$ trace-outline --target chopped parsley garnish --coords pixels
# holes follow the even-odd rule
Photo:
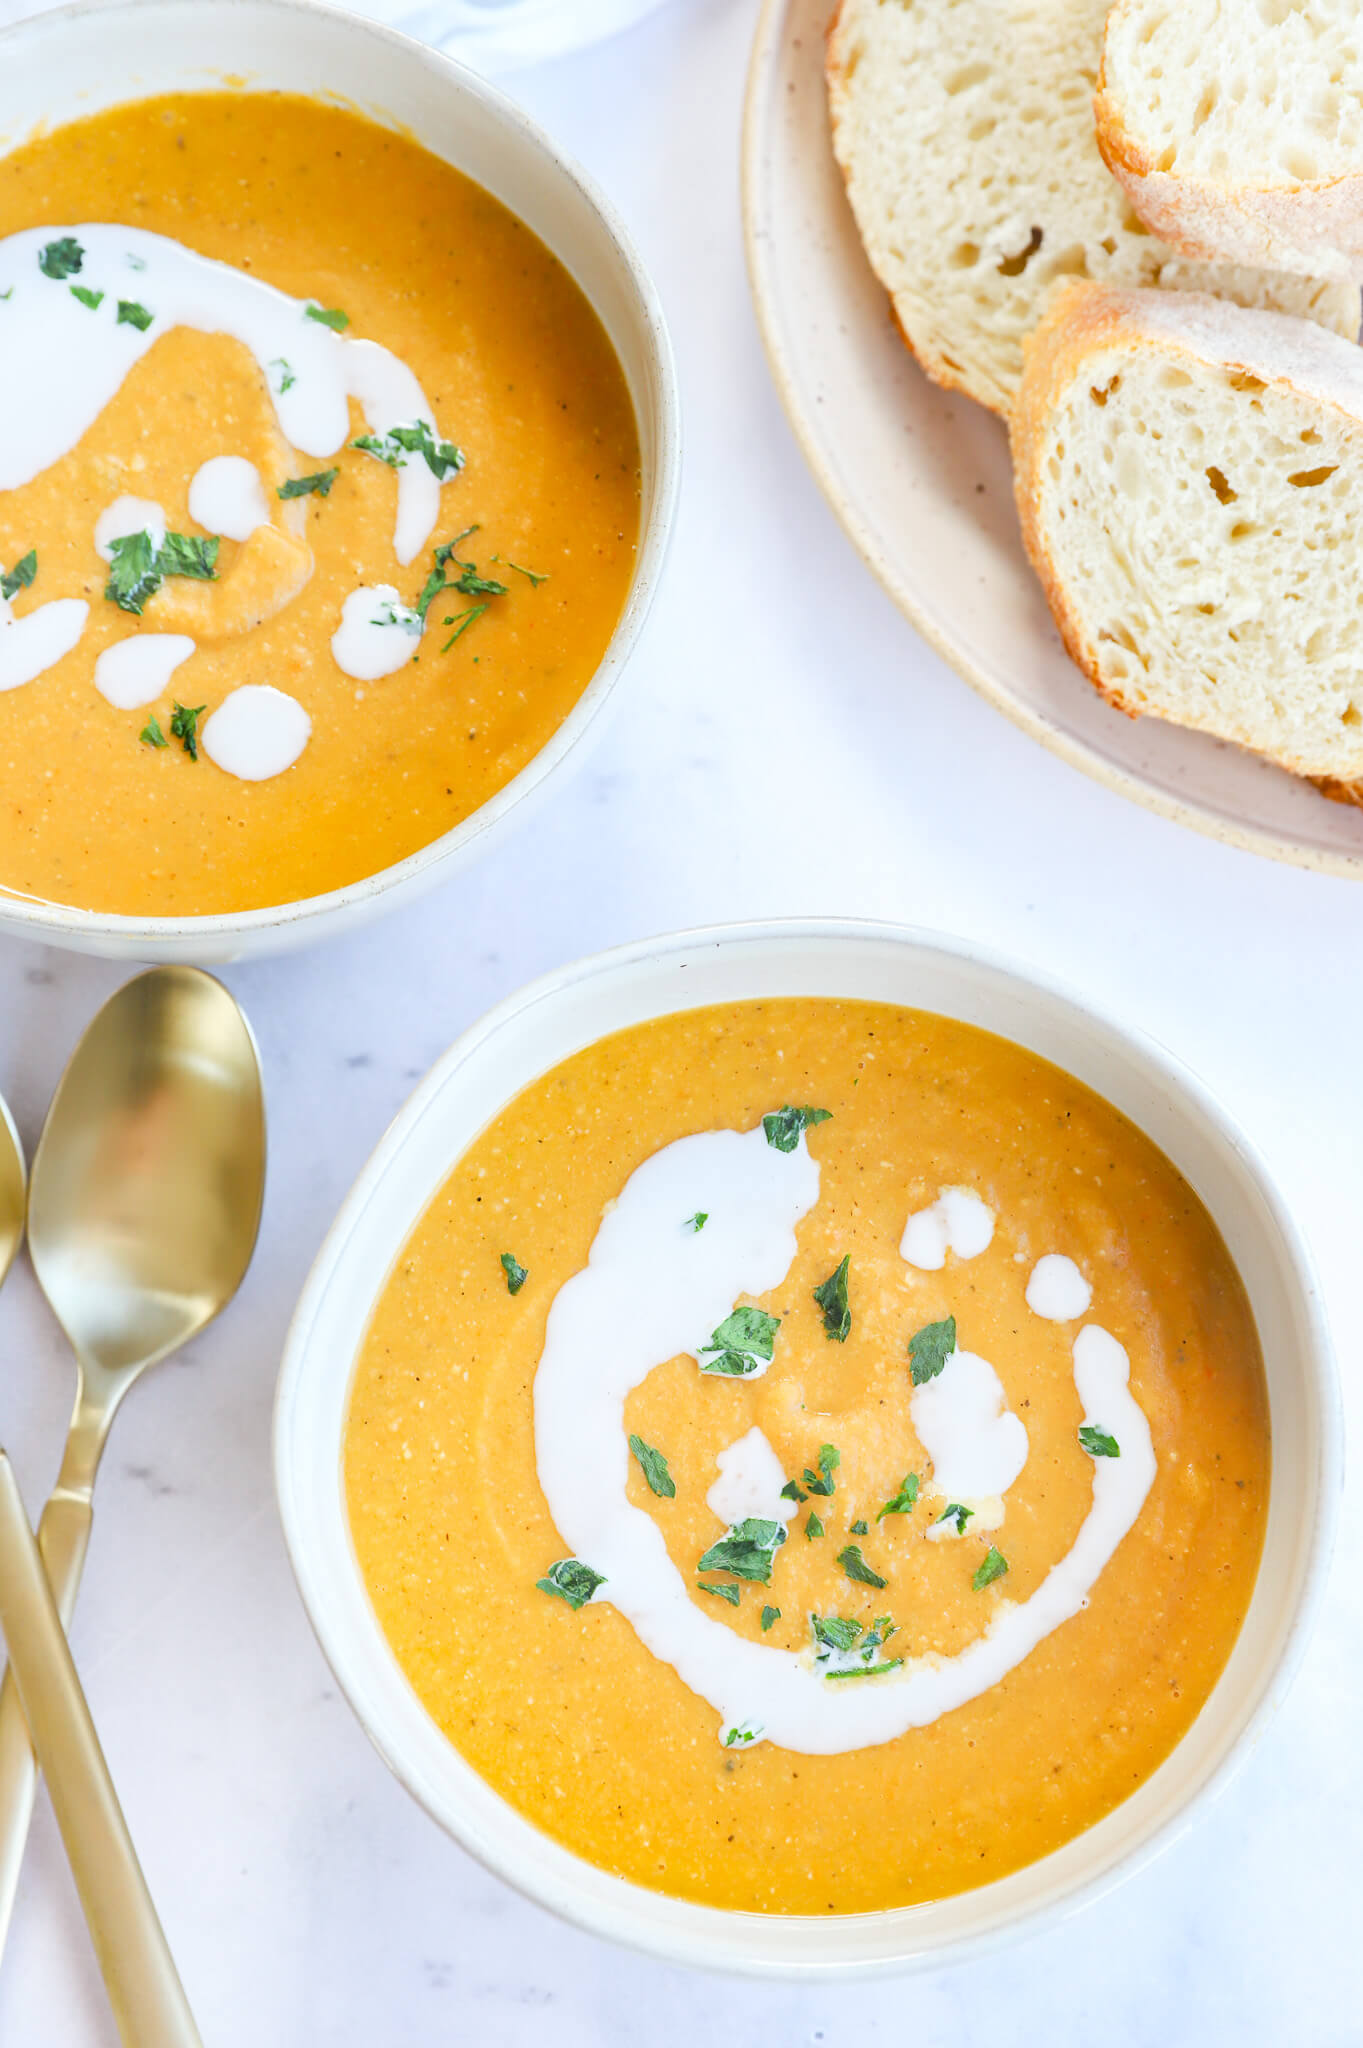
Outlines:
[[[811,1627],[817,1643],[844,1653],[853,1649],[863,1633],[862,1624],[853,1618],[823,1617],[811,1614]]]
[[[1116,1458],[1120,1456],[1120,1448],[1114,1437],[1095,1426],[1086,1424],[1080,1427],[1078,1434],[1081,1447],[1092,1457],[1105,1457]]]
[[[710,1342],[699,1349],[698,1362],[702,1372],[719,1376],[744,1377],[754,1374],[772,1359],[776,1334],[780,1326],[780,1319],[752,1306],[739,1306],[713,1331]]]
[[[746,1518],[731,1527],[728,1532],[705,1552],[697,1564],[697,1571],[727,1571],[737,1578],[760,1583],[769,1583],[776,1550],[787,1541],[787,1532],[782,1522],[758,1518]]]
[[[500,1263],[505,1274],[508,1293],[513,1296],[518,1295],[528,1276],[528,1270],[518,1262],[514,1255],[508,1252],[500,1254]]]
[[[12,285],[4,291],[0,293],[0,302],[7,301],[13,297],[15,287]]]
[[[366,434],[354,439],[350,445],[395,469],[405,467],[409,454],[419,455],[439,482],[444,482],[463,468],[465,459],[461,450],[451,442],[437,439],[429,423],[422,419],[408,425],[395,425],[381,435]]]
[[[807,1540],[824,1537],[825,1532],[824,1525],[815,1511],[811,1509],[805,1525],[805,1532]]]
[[[194,761],[198,761],[198,719],[206,709],[206,705],[187,707],[176,700],[173,704],[173,710],[170,726],[171,736],[181,741],[185,753]]]
[[[98,309],[104,298],[105,294],[102,290],[94,290],[88,287],[73,284],[69,288],[73,297],[89,309],[94,310]]]
[[[815,1666],[828,1679],[876,1675],[901,1667],[903,1658],[883,1659],[880,1653],[897,1628],[889,1616],[880,1616],[867,1627],[854,1619],[810,1614],[811,1630],[816,1644]]]
[[[158,720],[154,714],[149,716],[147,723],[139,736],[141,742],[159,749],[165,749],[168,744]]]
[[[154,313],[138,302],[119,299],[116,324],[127,324],[144,333],[151,325],[155,317]]]
[[[850,1533],[854,1535],[865,1535],[869,1533],[869,1524],[863,1519],[858,1519],[852,1523]]]
[[[708,1212],[701,1212],[697,1211],[687,1219],[683,1227],[690,1230],[694,1233],[699,1233],[704,1227],[708,1219]]]
[[[195,580],[215,580],[219,541],[216,537],[197,537],[168,532],[159,549],[154,548],[150,533],[144,531],[115,538],[110,542],[110,575],[105,587],[105,596],[126,611],[138,615],[167,575]]]
[[[489,607],[484,602],[468,608],[459,616],[455,631],[440,648],[442,654],[450,651],[462,635]],[[446,619],[445,623],[455,623],[454,619]]]
[[[38,254],[39,267],[48,278],[60,281],[80,272],[83,263],[84,251],[82,246],[74,237],[63,237],[44,246]]]
[[[741,1588],[735,1585],[720,1583],[707,1583],[698,1581],[698,1590],[722,1599],[735,1608],[739,1606],[741,1598]]]
[[[945,1320],[925,1326],[911,1338],[909,1346],[913,1386],[923,1385],[940,1374],[957,1347],[957,1330],[954,1316],[948,1316]]]
[[[336,466],[305,476],[289,478],[277,488],[277,497],[282,500],[288,500],[311,494],[327,497],[340,471]]]
[[[637,1434],[631,1434],[628,1440],[630,1449],[639,1464],[648,1485],[654,1495],[665,1498],[674,1498],[676,1493],[675,1484],[670,1474],[666,1457],[656,1449],[648,1445]]]
[[[15,596],[19,590],[26,588],[33,582],[37,571],[37,557],[35,549],[30,549],[8,572],[0,575],[0,598],[7,602]]]
[[[276,389],[277,395],[284,395],[297,381],[296,374],[286,359],[278,358],[269,362],[268,369],[279,372],[279,379]]]
[[[900,1658],[894,1658],[861,1665],[853,1665],[846,1668],[826,1671],[823,1675],[829,1680],[851,1679],[879,1675],[901,1668],[904,1660]]]
[[[350,325],[349,316],[339,308],[328,309],[315,302],[310,302],[305,306],[304,317],[326,327],[334,332],[341,332]]]
[[[786,1105],[780,1111],[766,1114],[762,1119],[762,1127],[768,1143],[785,1154],[795,1150],[803,1132],[817,1124],[831,1119],[831,1111],[806,1106],[798,1108]]]
[[[508,568],[525,577],[536,587],[550,579],[547,572],[536,572],[526,567],[515,563],[508,558],[507,563]]]
[[[370,622],[374,626],[399,628],[417,638],[421,636],[423,629],[423,622],[418,612],[411,608],[389,601],[384,603],[379,614],[375,615]]]
[[[996,1546],[991,1545],[984,1559],[973,1575],[972,1586],[975,1591],[982,1590],[1007,1572],[1009,1568],[1006,1559]]]
[[[816,1473],[806,1466],[803,1472],[803,1481],[808,1492],[822,1497],[831,1497],[837,1488],[833,1475],[840,1465],[840,1453],[835,1446],[825,1443],[820,1448],[818,1460],[819,1471]]]
[[[813,1290],[813,1298],[822,1311],[826,1338],[841,1342],[845,1341],[850,1332],[852,1322],[848,1293],[848,1281],[850,1255],[845,1255],[833,1274]]]
[[[762,1726],[755,1727],[747,1723],[731,1725],[724,1737],[724,1747],[740,1746],[752,1743],[758,1740],[763,1732]]]
[[[604,1577],[576,1558],[570,1558],[553,1563],[547,1575],[536,1582],[537,1589],[563,1600],[576,1611],[589,1602],[598,1588],[606,1582]]]
[[[950,1503],[936,1519],[934,1526],[945,1524],[954,1520],[956,1536],[962,1536],[965,1532],[965,1525],[967,1520],[973,1517],[975,1511],[959,1503]]]
[[[888,1515],[911,1512],[917,1500],[919,1491],[919,1481],[917,1473],[910,1473],[905,1476],[897,1493],[879,1509],[876,1519],[878,1524]]]
[[[780,1497],[802,1505],[808,1496],[796,1481],[792,1479],[783,1486]]]
[[[780,1618],[781,1610],[777,1606],[765,1605],[761,1613],[761,1628],[764,1633],[769,1631],[774,1622]]]
[[[848,1545],[837,1555],[837,1562],[849,1580],[883,1589],[889,1582],[871,1567],[864,1558],[859,1545]]]

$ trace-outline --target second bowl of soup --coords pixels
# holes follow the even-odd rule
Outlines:
[[[1320,1570],[1338,1457],[1329,1362],[1304,1257],[1254,1163],[1195,1084],[1141,1043],[998,963],[884,929],[782,927],[638,947],[557,977],[507,1004],[457,1046],[395,1126],[340,1220],[299,1309],[281,1384],[276,1452],[286,1531],[312,1619],[352,1704],[400,1776],[458,1837],[535,1896],[591,1926],[688,1959],[803,1972],[933,1959],[1092,1891],[1167,1836],[1223,1771],[1285,1679]]]
[[[501,95],[444,58],[356,19],[270,0],[230,8],[154,1],[39,18],[5,32],[0,98],[0,745],[8,765],[0,814],[0,926],[96,949],[203,958],[274,947],[349,921],[425,885],[467,853],[561,762],[595,718],[639,630],[661,559],[675,485],[675,402],[668,345],[650,285],[605,206]]]

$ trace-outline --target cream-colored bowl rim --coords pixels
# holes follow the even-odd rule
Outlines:
[[[643,508],[636,566],[624,610],[599,667],[568,716],[526,766],[479,809],[438,839],[374,875],[317,896],[241,913],[153,917],[87,911],[0,890],[0,928],[79,950],[210,963],[285,948],[366,919],[391,895],[395,904],[415,896],[467,861],[487,834],[498,832],[522,804],[542,788],[598,722],[640,635],[660,580],[675,510],[680,471],[679,396],[673,350],[657,292],[621,216],[592,179],[501,89],[455,59],[380,23],[313,0],[191,0],[206,16],[261,12],[295,29],[313,18],[333,33],[371,44],[377,56],[448,81],[458,95],[476,99],[526,158],[538,160],[547,179],[563,181],[602,225],[629,291],[648,360],[648,389],[631,392],[645,440],[652,429],[654,461],[650,501]],[[185,0],[78,0],[73,4],[0,27],[0,66],[12,66],[37,48],[46,62],[56,62],[63,40],[75,41],[89,24],[110,15],[126,15],[133,48],[156,35],[157,16],[185,16]],[[570,258],[554,250],[572,274]]]
[[[573,1923],[672,1961],[774,1977],[835,1978],[930,1966],[982,1952],[1071,1912],[1117,1883],[1178,1837],[1231,1776],[1282,1699],[1299,1660],[1323,1587],[1341,1478],[1341,1423],[1333,1360],[1310,1258],[1259,1157],[1201,1083],[1159,1046],[1089,1007],[1063,987],[963,941],[886,925],[822,920],[727,927],[644,941],[557,970],[510,997],[460,1036],[401,1110],[346,1200],[308,1278],[286,1342],[275,1412],[275,1471],[285,1538],[307,1613],[340,1687],[395,1776],[450,1834],[498,1875]],[[1199,1151],[1262,1257],[1247,1282],[1264,1330],[1275,1432],[1290,1460],[1275,1476],[1263,1562],[1245,1629],[1206,1707],[1165,1763],[1113,1813],[1037,1864],[958,1899],[886,1912],[826,1918],[745,1914],[668,1898],[604,1873],[549,1838],[502,1801],[429,1719],[384,1639],[361,1579],[344,1506],[340,1451],[351,1376],[370,1313],[406,1237],[461,1152],[529,1078],[486,1092],[500,1053],[518,1072],[530,1045],[539,1073],[623,1022],[735,997],[712,992],[738,979],[749,996],[843,991],[857,997],[880,975],[905,984],[894,1000],[955,1014],[986,1008],[993,1028],[1027,1045],[1034,1035],[1078,1051],[1091,1071],[1108,1069],[1152,1105],[1151,1122],[1180,1132],[1187,1151]],[[950,1006],[914,992],[935,979],[961,991]],[[447,1150],[449,1116],[470,1132]],[[591,1025],[594,1004],[611,1013],[611,1022]]]
[[[1097,782],[1165,817],[1221,842],[1295,866],[1356,880],[1363,879],[1363,847],[1356,853],[1310,845],[1273,830],[1232,818],[1191,798],[1179,799],[1137,773],[1122,768],[1012,691],[1006,681],[973,659],[964,646],[927,613],[916,592],[882,550],[850,491],[831,463],[787,351],[774,287],[770,226],[762,210],[762,158],[768,146],[773,97],[772,80],[787,33],[790,0],[763,0],[751,52],[744,103],[741,167],[742,206],[746,259],[754,308],[772,379],[792,432],[821,491],[863,561],[922,638],[968,684],[1018,728]],[[823,134],[810,138],[810,148],[826,146]],[[837,14],[837,0],[827,0],[830,20]]]

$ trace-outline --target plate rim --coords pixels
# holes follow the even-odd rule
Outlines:
[[[1232,819],[1207,804],[1167,792],[1138,773],[1119,766],[1020,698],[942,631],[876,543],[854,499],[835,470],[803,402],[800,385],[785,345],[768,254],[773,239],[762,199],[763,159],[772,135],[767,112],[774,103],[773,82],[783,51],[793,0],[762,0],[751,48],[744,91],[740,156],[740,183],[743,242],[751,301],[770,376],[794,439],[823,496],[863,562],[922,639],[968,685],[1016,727],[1087,777],[1162,817],[1227,846],[1310,871],[1363,882],[1363,848],[1352,854],[1306,843],[1266,827]],[[841,0],[826,0],[831,11],[824,37],[839,13]]]

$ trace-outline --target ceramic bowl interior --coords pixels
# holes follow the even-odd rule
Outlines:
[[[34,131],[161,92],[221,89],[230,83],[330,98],[402,130],[491,192],[536,233],[572,274],[597,311],[621,360],[634,405],[641,441],[641,540],[630,595],[602,665],[575,707],[538,755],[499,793],[450,833],[377,875],[302,902],[239,914],[162,919],[91,913],[0,893],[0,928],[79,950],[119,957],[211,963],[283,949],[361,921],[433,884],[469,858],[564,762],[598,719],[642,626],[657,584],[675,502],[679,457],[676,381],[671,350],[656,295],[627,235],[605,200],[508,98],[456,62],[374,23],[301,0],[118,0],[34,16],[0,33],[0,154]]]
[[[1164,1054],[1047,986],[971,949],[886,927],[817,925],[735,929],[637,945],[552,975],[500,1006],[450,1049],[395,1122],[347,1202],[309,1278],[286,1348],[276,1414],[276,1475],[285,1532],[302,1595],[324,1650],[357,1715],[392,1770],[435,1819],[487,1865],[538,1901],[586,1927],[672,1959],[775,1975],[826,1976],[937,1962],[1073,1906],[1115,1881],[1177,1833],[1245,1749],[1286,1687],[1320,1585],[1339,1474],[1339,1416],[1328,1344],[1306,1255],[1253,1154],[1199,1085]],[[457,1158],[510,1099],[545,1070],[605,1033],[695,1005],[781,995],[816,995],[898,1002],[953,1016],[1010,1038],[1068,1070],[1126,1113],[1175,1161],[1217,1220],[1248,1288],[1267,1360],[1274,1448],[1273,1485],[1263,1562],[1245,1627],[1209,1703],[1171,1757],[1120,1809],[1059,1851],[1000,1882],[940,1903],[833,1920],[744,1914],[672,1900],[603,1873],[550,1840],[503,1802],[447,1742],[413,1693],[381,1634],[354,1557],[341,1485],[341,1445],[353,1365],[375,1301],[409,1233]]]

